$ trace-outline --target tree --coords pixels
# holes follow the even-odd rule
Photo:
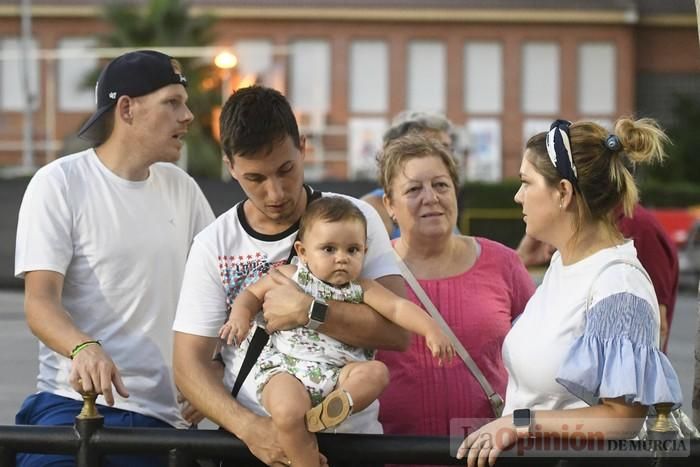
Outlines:
[[[674,98],[673,111],[675,123],[667,130],[672,143],[668,148],[669,157],[662,166],[649,169],[649,177],[654,180],[664,182],[676,182],[692,184],[697,184],[700,179],[700,164],[696,164],[700,150],[700,133],[696,130],[700,125],[700,101],[696,98],[678,94]]]
[[[132,5],[113,1],[105,6],[104,17],[106,22],[112,26],[111,30],[99,38],[102,45],[109,47],[148,48],[185,46],[190,47],[201,47],[210,45],[215,40],[211,30],[215,18],[208,16],[189,16],[189,3],[182,0],[149,0],[145,6]],[[195,117],[186,139],[188,151],[188,169],[193,175],[200,176],[216,177],[220,174],[221,160],[219,145],[212,135],[212,109],[220,103],[221,96],[215,85],[213,89],[204,89],[203,83],[216,74],[216,69],[210,62],[195,58],[177,58],[182,63],[188,82],[189,106]]]

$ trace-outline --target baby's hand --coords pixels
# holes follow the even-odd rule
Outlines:
[[[440,366],[445,362],[451,362],[456,352],[449,338],[439,327],[435,326],[425,337],[427,346],[431,350],[433,357],[437,358]]]
[[[233,345],[238,346],[246,337],[250,329],[250,321],[243,319],[236,319],[233,314],[229,317],[229,321],[222,326],[219,331],[219,337],[229,345]]]

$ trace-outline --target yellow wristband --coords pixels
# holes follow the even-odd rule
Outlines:
[[[70,359],[74,359],[74,358],[80,351],[89,346],[94,344],[98,345],[102,346],[101,345],[100,341],[96,340],[90,340],[79,344],[75,346],[75,347],[70,353]]]

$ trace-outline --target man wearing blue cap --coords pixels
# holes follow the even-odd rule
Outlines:
[[[156,51],[134,51],[114,59],[102,71],[96,87],[97,110],[78,133],[95,147],[57,160],[41,168],[29,183],[20,208],[16,246],[15,275],[25,279],[25,311],[29,328],[40,339],[38,392],[28,397],[16,417],[16,424],[47,425],[72,425],[82,405],[80,392],[95,391],[106,426],[186,427],[197,419],[197,415],[179,406],[171,372],[171,327],[189,246],[194,236],[214,219],[211,209],[195,181],[172,163],[178,160],[192,114],[187,106],[186,80],[177,61]],[[16,465],[75,465],[72,456],[19,454]],[[110,456],[106,465],[158,465],[160,459]]]

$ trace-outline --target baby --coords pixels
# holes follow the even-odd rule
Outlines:
[[[301,327],[272,334],[270,344],[266,346],[252,370],[261,403],[270,414],[279,431],[279,442],[293,466],[319,466],[317,439],[311,434],[339,424],[352,413],[365,409],[382,393],[389,381],[388,370],[384,364],[373,360],[373,351],[350,346],[309,328]],[[276,269],[291,278],[308,294],[319,300],[332,300],[366,304],[394,323],[423,336],[434,357],[449,360],[455,355],[449,339],[429,315],[413,303],[397,296],[373,280],[359,279],[366,251],[366,220],[359,208],[345,198],[333,196],[322,198],[311,203],[301,220],[298,238],[294,245],[300,261],[298,266],[285,265]],[[265,293],[276,284],[269,274],[241,292],[232,305],[228,322],[220,329],[220,336],[229,344],[242,342],[250,332],[252,320],[261,308]]]

